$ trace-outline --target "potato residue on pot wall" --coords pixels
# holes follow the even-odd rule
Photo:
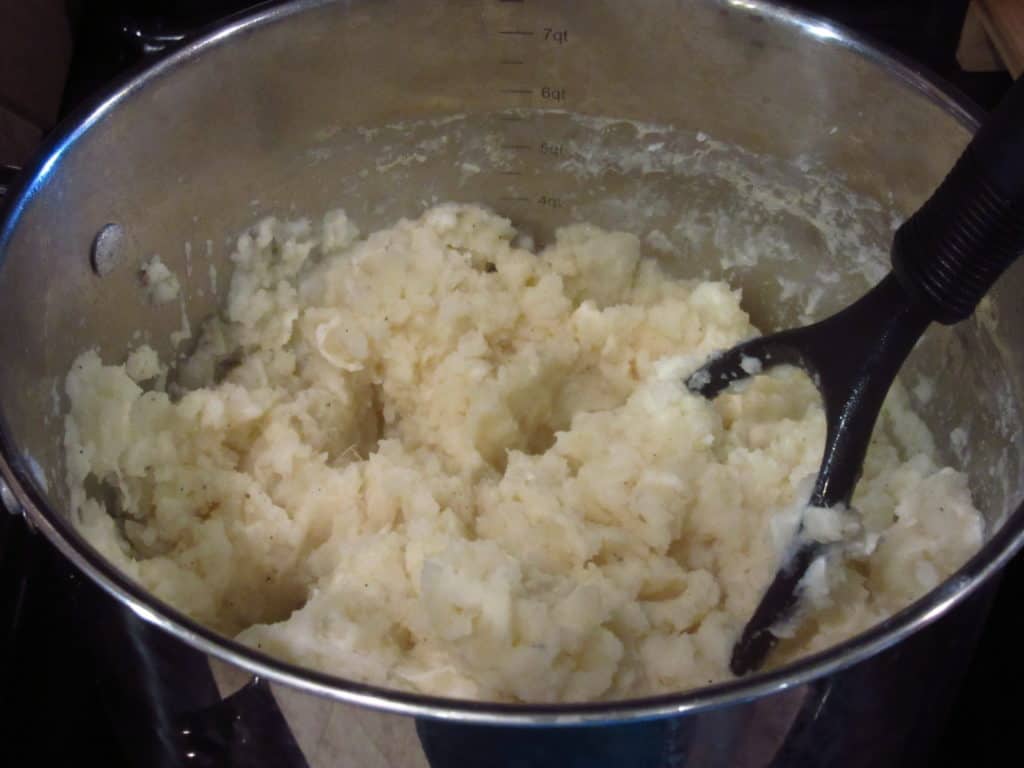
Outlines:
[[[104,364],[93,351],[81,355],[68,375],[67,462],[75,521],[96,547],[156,595],[204,622],[270,654],[346,678],[443,695],[535,702],[616,698],[684,689],[727,678],[730,647],[777,565],[823,448],[824,418],[813,384],[797,371],[780,370],[712,403],[688,393],[680,381],[709,354],[756,332],[727,284],[672,279],[642,255],[638,238],[585,225],[567,227],[539,254],[523,247],[511,223],[478,207],[446,205],[362,239],[343,213],[331,213],[321,226],[265,220],[239,239],[227,306],[203,331],[196,353],[175,373],[182,390],[162,391],[162,368],[150,352],[136,352],[127,366]],[[884,409],[854,502],[859,515],[817,512],[807,525],[817,536],[846,542],[817,573],[811,618],[775,653],[774,663],[832,644],[888,616],[937,584],[980,546],[983,526],[961,473],[935,466],[931,437],[897,386]]]

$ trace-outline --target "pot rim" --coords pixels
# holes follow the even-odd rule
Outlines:
[[[15,447],[0,403],[0,474],[8,483],[13,496],[30,527],[41,532],[67,558],[101,588],[141,617],[196,649],[267,680],[330,699],[397,714],[468,723],[514,726],[594,725],[635,721],[692,713],[742,703],[794,688],[837,672],[886,649],[939,618],[979,588],[1024,546],[1024,509],[1019,508],[960,570],[915,603],[865,632],[828,649],[773,670],[685,692],[609,702],[554,704],[510,704],[443,698],[359,683],[294,665],[269,656],[206,628],[153,596],[110,564],[84,540],[69,520],[48,507],[34,480],[32,469]],[[11,190],[0,223],[0,268],[22,212],[56,169],[62,156],[121,102],[205,51],[249,31],[330,4],[336,0],[294,0],[283,4],[264,5],[226,20],[152,65],[122,78],[105,94],[79,110],[61,124]],[[950,114],[969,131],[976,131],[982,112],[975,104],[905,58],[819,17],[762,0],[706,0],[716,5],[765,18],[807,36],[847,49],[874,64]]]

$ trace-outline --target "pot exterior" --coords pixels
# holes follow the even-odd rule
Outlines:
[[[117,719],[120,741],[137,765],[245,765],[302,768],[598,768],[629,765],[638,768],[813,768],[876,768],[926,765],[969,662],[989,606],[994,584],[967,599],[940,620],[899,644],[838,674],[752,701],[703,712],[640,722],[566,727],[489,726],[404,716],[334,701],[253,677],[245,670],[204,655],[154,627],[88,583],[80,582],[74,610],[93,651],[108,707],[122,713]]]

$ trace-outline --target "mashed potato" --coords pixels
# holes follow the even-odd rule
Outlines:
[[[67,463],[75,520],[88,539],[141,584],[190,615],[265,652],[347,678],[433,694],[532,702],[607,699],[684,689],[727,678],[730,647],[768,582],[794,529],[822,450],[825,423],[817,392],[804,374],[783,369],[760,376],[742,391],[708,402],[687,392],[680,381],[710,353],[756,333],[727,284],[673,279],[645,258],[636,237],[583,225],[568,226],[539,254],[520,246],[511,223],[478,207],[446,205],[362,239],[343,213],[331,214],[320,227],[267,220],[239,239],[230,293],[222,317],[208,324],[191,359],[170,374],[145,347],[120,367],[83,353],[68,376]],[[884,618],[933,587],[979,547],[983,528],[962,474],[934,465],[932,439],[898,387],[886,403],[854,502],[858,515],[812,510],[804,528],[819,539],[847,542],[811,571],[807,591],[813,610],[773,656],[773,663],[832,644]]]

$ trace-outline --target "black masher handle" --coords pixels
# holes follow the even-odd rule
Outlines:
[[[945,324],[956,323],[968,317],[1001,274],[1024,250],[1024,78],[1020,78],[976,134],[950,173],[924,205],[899,227],[895,235],[892,252],[893,269],[904,288],[931,313],[932,319]]]

